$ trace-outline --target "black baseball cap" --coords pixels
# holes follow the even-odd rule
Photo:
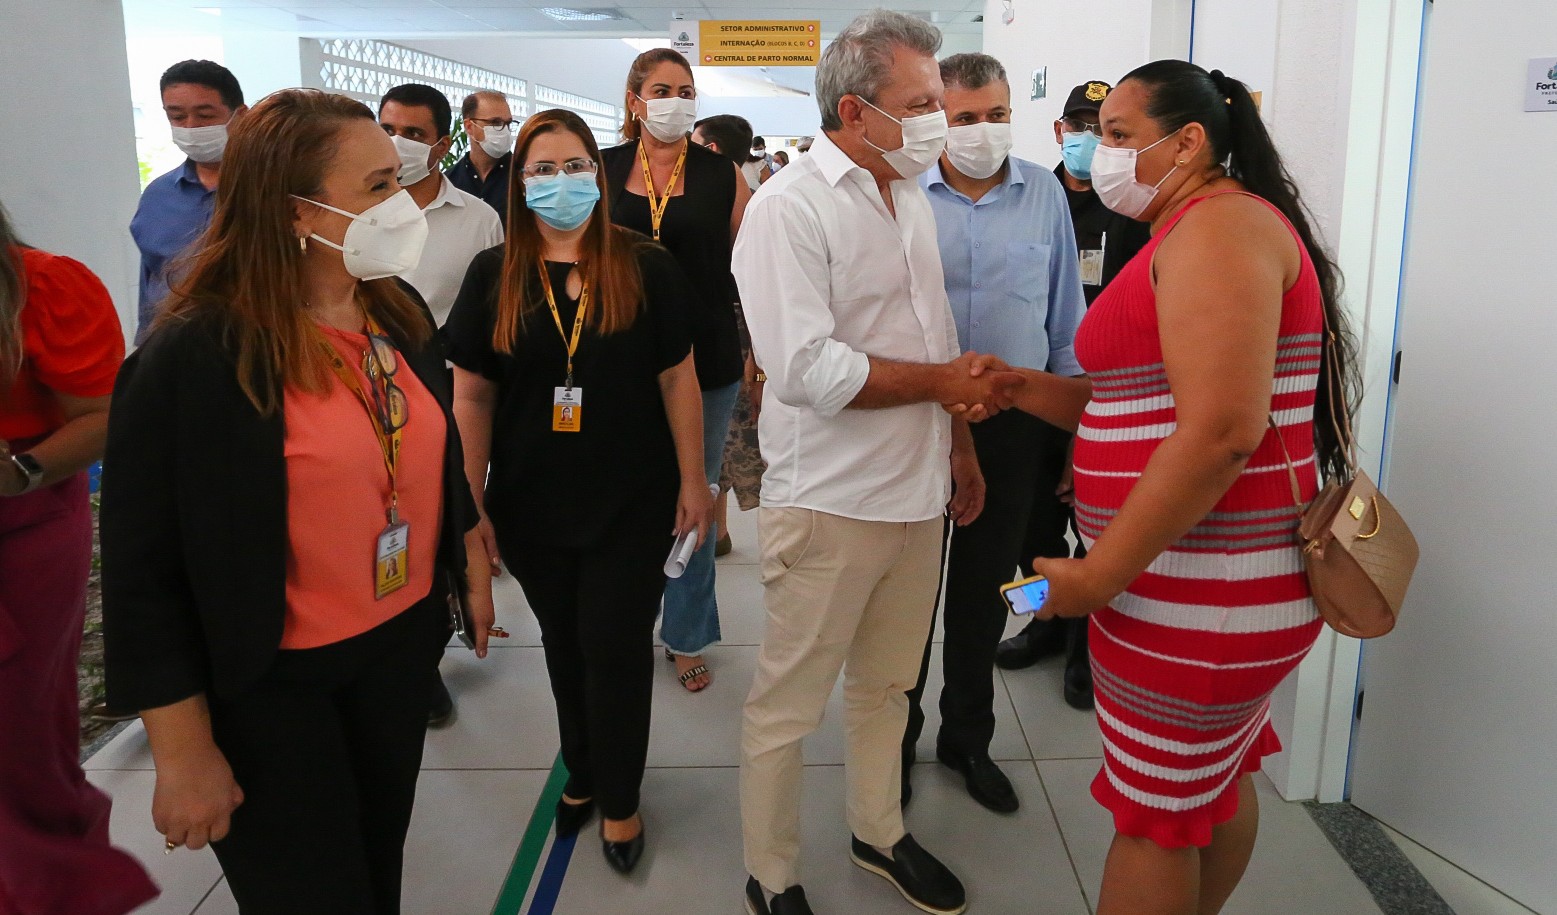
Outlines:
[[[1067,117],[1081,111],[1098,112],[1104,100],[1113,89],[1110,84],[1100,81],[1090,81],[1075,87],[1068,96],[1062,115]]]

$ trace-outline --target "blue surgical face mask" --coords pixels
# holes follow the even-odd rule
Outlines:
[[[528,208],[543,222],[560,231],[570,231],[586,224],[601,197],[594,173],[572,175],[560,174],[544,177],[525,178],[525,198]]]
[[[1090,180],[1094,153],[1100,142],[1100,138],[1089,130],[1078,133],[1062,132],[1062,156],[1066,170],[1074,177],[1081,180]]]

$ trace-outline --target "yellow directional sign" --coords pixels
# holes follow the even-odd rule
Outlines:
[[[697,63],[704,66],[814,66],[819,62],[820,50],[819,20],[769,20],[751,21],[705,20],[700,23],[700,44]]]

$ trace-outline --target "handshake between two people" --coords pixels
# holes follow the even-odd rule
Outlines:
[[[970,422],[980,422],[1014,406],[1017,393],[1026,382],[1025,376],[996,356],[967,352],[946,365],[948,372],[942,395],[938,398],[946,412]]]

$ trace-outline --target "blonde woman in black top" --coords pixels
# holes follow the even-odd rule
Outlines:
[[[609,198],[607,209],[612,222],[649,236],[667,247],[690,281],[690,294],[685,301],[693,338],[696,370],[703,401],[704,428],[703,457],[706,483],[712,485],[719,481],[724,445],[744,369],[735,315],[736,296],[730,270],[731,251],[750,192],[736,165],[721,156],[689,140],[697,116],[696,88],[686,58],[671,49],[654,49],[639,55],[630,69],[623,103],[630,113],[621,131],[626,143],[601,152]],[[712,680],[701,655],[721,639],[714,583],[714,545],[708,544],[693,556],[684,574],[667,586],[661,637],[684,685],[690,692],[705,689]]]

